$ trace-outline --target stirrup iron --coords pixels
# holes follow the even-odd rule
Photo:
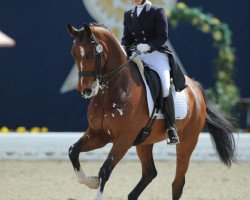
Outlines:
[[[180,143],[178,135],[175,129],[175,128],[172,127],[168,129],[166,133],[168,134],[167,144],[170,145],[172,145]]]

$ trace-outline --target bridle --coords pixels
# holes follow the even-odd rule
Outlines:
[[[81,70],[77,73],[80,77],[89,76],[94,76],[102,85],[107,86],[111,80],[115,78],[133,58],[134,58],[139,54],[136,54],[124,63],[118,67],[104,74],[102,73],[101,68],[103,53],[103,47],[97,40],[93,33],[92,34],[92,39],[90,42],[74,41],[73,44],[82,45],[95,45],[96,60],[95,63],[95,70],[91,71],[85,71]]]
[[[80,70],[78,73],[79,76],[94,76],[98,79],[102,76],[101,71],[101,62],[103,54],[103,48],[101,44],[100,45],[93,34],[92,33],[92,38],[93,38],[90,42],[74,41],[73,44],[82,45],[95,45],[96,60],[95,63],[95,70],[93,71],[86,71]]]

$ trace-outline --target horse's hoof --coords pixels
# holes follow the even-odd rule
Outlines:
[[[88,181],[87,186],[91,189],[97,189],[99,186],[99,178],[95,176],[89,176],[88,179],[87,183]]]

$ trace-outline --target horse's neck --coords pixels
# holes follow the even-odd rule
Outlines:
[[[131,61],[130,61],[117,76],[114,77],[108,84],[106,89],[104,88],[105,92],[103,93],[106,97],[114,99],[118,98],[122,98],[124,97],[128,98],[134,95],[133,90],[137,87],[142,85],[141,79],[137,69],[135,68],[135,64]],[[125,52],[118,40],[110,33],[106,32],[105,35],[106,36],[105,43],[106,44],[109,51],[108,54],[107,61],[104,67],[104,73],[107,73],[118,68],[124,64],[128,60]]]
[[[127,61],[127,57],[125,51],[124,51],[119,43],[113,39],[113,41],[108,44],[108,49],[109,47],[110,51],[108,54],[107,61],[105,68],[106,71],[110,71],[114,70],[125,63]]]
[[[141,78],[139,72],[136,67],[134,63],[130,62],[129,62],[119,74],[108,84],[105,93],[109,98],[115,99],[120,98],[120,99],[127,98],[125,99],[133,98],[134,95],[136,95],[134,91],[138,89],[138,87],[141,87],[143,83],[142,84]]]
[[[109,79],[113,81],[109,83],[108,87],[110,88],[110,87],[114,88],[121,83],[120,82],[120,81],[124,81],[124,76],[128,76],[128,71],[127,69],[129,65],[129,63],[125,65],[124,64],[128,61],[127,56],[124,50],[120,44],[117,39],[112,36],[108,35],[106,41],[105,40],[108,50],[108,54],[106,63],[103,69],[103,73],[105,74],[109,74],[110,73]],[[121,70],[121,71],[119,70],[120,68]]]
[[[126,90],[126,88],[130,85],[131,85],[130,75],[128,67],[130,66],[126,66],[122,71],[109,81],[109,82],[106,87],[106,92],[109,94],[115,93],[118,96],[121,91],[122,90]]]

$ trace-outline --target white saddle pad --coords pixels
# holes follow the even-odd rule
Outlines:
[[[174,99],[175,105],[175,111],[176,119],[179,120],[183,119],[186,117],[188,108],[187,100],[187,96],[184,90],[180,92],[176,92],[173,84],[171,84],[172,94]],[[148,105],[149,116],[151,116],[152,110],[153,112],[154,104],[153,99],[149,88],[146,81],[144,74],[144,69],[142,61],[137,57],[132,60],[137,64],[137,66],[140,72],[146,88],[147,101]],[[153,115],[156,116],[157,119],[164,119],[164,116],[162,110],[160,110]]]

